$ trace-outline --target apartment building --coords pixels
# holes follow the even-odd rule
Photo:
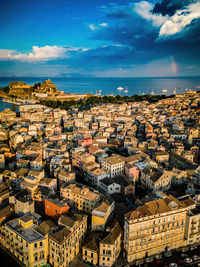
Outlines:
[[[90,232],[90,235],[88,236],[86,241],[82,248],[82,257],[83,261],[93,265],[96,266],[98,265],[99,253],[99,248],[98,244],[96,240],[95,233],[93,236]],[[94,233],[93,231],[92,233]]]
[[[128,212],[125,216],[124,235],[124,246],[128,263],[135,260],[180,247],[185,246],[186,244],[185,236],[186,216],[188,210],[194,208],[196,203],[191,199],[180,201],[170,195],[171,196],[165,196],[164,198],[148,202],[133,211]]]
[[[165,171],[160,170],[150,166],[148,166],[142,171],[141,178],[141,184],[150,190],[152,190],[155,192],[162,191],[166,191],[170,189],[171,185],[173,180],[174,174],[173,172],[164,170]]]
[[[118,155],[114,156],[113,156],[103,159],[102,162],[102,169],[106,170],[110,177],[113,177],[119,174],[122,174],[124,171],[125,160],[122,156]]]
[[[99,201],[101,197],[101,196],[98,192],[94,192],[89,189],[89,188],[75,184],[72,184],[68,185],[62,185],[60,189],[60,196],[67,200],[70,205],[76,209],[80,211],[85,211],[83,212],[91,213],[94,208]]]
[[[52,266],[57,267],[64,267],[69,265],[69,264],[79,252],[80,247],[85,236],[87,229],[87,215],[75,214],[71,217],[62,215],[59,219],[58,224],[63,228],[59,228],[56,232],[51,233],[49,236],[49,261]]]
[[[97,207],[92,211],[92,230],[97,230],[104,231],[106,227],[106,225],[108,221],[111,216],[111,215],[114,210],[115,205],[114,201],[110,200],[107,199],[107,200],[103,202]]]
[[[100,168],[95,168],[91,170],[88,170],[85,174],[85,180],[92,186],[96,188],[99,188],[100,182],[100,181],[108,176],[107,172],[104,170]]]
[[[44,266],[47,262],[48,249],[47,242],[48,242],[47,238],[35,230],[36,225],[33,223],[33,219],[29,214],[24,216],[10,221],[4,225],[0,229],[0,238],[1,244],[5,247],[21,262],[25,265],[30,267],[37,266]]]
[[[190,245],[195,244],[199,244],[200,240],[200,207],[198,206],[195,207],[195,208],[188,211],[186,219],[185,237],[187,241],[187,244]]]
[[[75,166],[82,168],[84,163],[91,162],[95,162],[95,157],[92,155],[88,153],[83,150],[79,149],[77,149],[72,151],[72,165]]]
[[[117,221],[111,229],[110,228],[110,232],[99,244],[99,266],[111,266],[114,264],[118,257],[121,251],[122,235],[122,230],[118,222]]]

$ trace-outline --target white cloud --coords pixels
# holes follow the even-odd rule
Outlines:
[[[173,35],[177,33],[179,33],[188,25],[195,19],[196,19],[200,18],[200,3],[195,3],[188,6],[188,7],[183,10],[178,10],[173,16],[168,18],[168,20],[164,23],[160,29],[159,36],[164,36]]]
[[[43,47],[34,46],[32,47],[32,51],[28,53],[19,53],[15,50],[0,49],[0,60],[15,60],[25,62],[31,62],[46,61],[60,58],[64,58],[69,57],[69,54],[67,52],[71,51],[78,50],[78,48],[68,48],[56,46],[49,46],[47,45]]]
[[[22,53],[15,51],[17,50],[0,49],[0,60],[14,60],[24,62],[39,62],[52,60],[62,58],[67,58],[71,56],[71,52],[75,51],[80,52],[84,52],[88,50],[87,48],[77,47],[69,47],[49,46],[47,45],[43,47],[34,46],[32,47],[32,51],[28,53]]]
[[[153,14],[152,12],[153,8],[153,4],[150,3],[146,1],[141,1],[141,2],[134,4],[134,8],[133,8],[135,12],[145,19],[152,22],[153,26],[160,27],[159,33],[159,37],[170,36],[180,32],[195,19],[196,19],[200,18],[200,3],[194,3],[189,5],[185,8],[182,10],[178,10],[174,15],[170,17],[169,15],[163,16],[160,14]]]
[[[99,29],[102,28],[109,26],[108,25],[108,23],[104,23],[106,22],[98,24],[97,25],[93,24],[89,24],[89,26],[90,30],[94,31]]]
[[[140,16],[149,21],[151,21],[154,26],[160,26],[165,22],[167,21],[168,17],[169,16],[162,16],[161,14],[157,15],[158,14],[152,14],[153,6],[154,5],[146,1],[142,1],[139,3],[135,3],[133,8],[135,12],[139,14]]]

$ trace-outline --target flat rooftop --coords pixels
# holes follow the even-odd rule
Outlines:
[[[19,223],[19,219],[15,219],[7,223],[7,226],[17,233],[18,234],[24,239],[28,242],[30,243],[38,241],[45,239],[45,237],[36,231],[34,228],[36,225],[33,224],[33,225],[28,228],[23,228]]]

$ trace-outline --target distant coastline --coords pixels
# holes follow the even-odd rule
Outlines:
[[[134,95],[150,94],[153,89],[156,94],[162,94],[163,88],[168,90],[168,95],[172,94],[175,88],[177,89],[177,93],[185,93],[185,89],[198,90],[200,85],[200,76],[188,77],[149,77],[120,78],[114,77],[110,78],[94,77],[82,77],[50,77],[51,80],[56,86],[59,91],[64,91],[64,93],[75,94],[85,94],[90,93],[94,95],[100,90],[102,91],[102,95],[115,95],[119,94],[116,88],[120,86],[124,87],[128,86],[128,93],[126,94],[122,92],[122,96],[129,95],[129,96]],[[27,84],[31,84],[40,83],[45,80],[49,78],[49,77],[0,77],[0,88],[7,86],[11,81],[23,81]]]

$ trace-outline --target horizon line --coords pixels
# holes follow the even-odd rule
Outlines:
[[[70,76],[0,76],[0,78],[85,78],[83,77],[88,78],[124,78],[128,79],[137,78],[200,78],[200,75],[189,76],[185,75],[187,76],[132,76],[134,77],[126,76],[118,76],[120,77],[114,76],[99,76],[85,75],[81,75],[81,76],[77,74],[77,76],[74,75]]]

